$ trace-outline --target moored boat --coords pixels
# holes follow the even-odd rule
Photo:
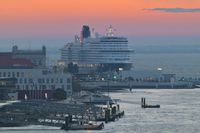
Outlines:
[[[102,123],[99,124],[95,123],[88,123],[86,124],[81,124],[83,125],[78,124],[74,125],[69,125],[71,126],[64,124],[61,128],[61,129],[66,130],[102,130],[104,128],[104,124]]]

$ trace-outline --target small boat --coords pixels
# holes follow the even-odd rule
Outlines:
[[[97,124],[91,123],[89,122],[88,124],[78,125],[73,125],[67,126],[64,124],[61,128],[61,129],[66,130],[102,130],[104,128],[104,124],[103,123]]]

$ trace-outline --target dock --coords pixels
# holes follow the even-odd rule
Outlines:
[[[0,125],[6,125],[2,123],[6,123],[9,125],[23,126],[26,125],[39,125],[56,126],[61,127],[65,122],[65,116],[73,115],[72,116],[74,120],[83,119],[90,120],[95,119],[96,115],[100,113],[102,111],[101,108],[97,107],[93,105],[78,104],[70,103],[58,103],[53,101],[37,100],[28,100],[30,101],[25,101],[17,102],[12,104],[6,105],[0,108]]]
[[[26,100],[18,102],[17,102],[0,107],[0,127],[8,127],[34,125],[38,125],[51,126],[63,128],[63,124],[64,125],[68,127],[64,129],[67,130],[84,130],[89,129],[87,130],[103,129],[104,125],[100,124],[104,122],[107,123],[110,121],[116,121],[114,120],[120,118],[124,115],[124,111],[122,112],[119,111],[119,104],[118,106],[114,106],[110,105],[109,108],[104,108],[97,106],[93,104],[76,103],[64,103],[55,101],[41,100]],[[91,125],[88,121],[92,121],[96,122],[101,121],[101,123],[99,124],[95,124]]]

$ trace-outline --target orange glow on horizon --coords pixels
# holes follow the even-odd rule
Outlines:
[[[165,24],[166,23],[172,23],[178,26],[190,24],[196,25],[196,23],[200,22],[200,13],[170,13],[154,11],[148,11],[142,9],[157,8],[174,8],[178,7],[191,8],[199,8],[198,5],[200,5],[200,1],[194,0],[168,0],[167,2],[162,0],[0,0],[0,28],[7,29],[4,27],[8,27],[6,32],[8,35],[12,32],[13,33],[18,30],[24,26],[29,29],[32,33],[37,32],[37,28],[39,29],[44,28],[44,31],[40,31],[40,33],[45,34],[45,31],[49,33],[55,31],[52,29],[51,31],[47,30],[50,26],[60,30],[65,34],[67,33],[62,30],[64,25],[71,30],[75,27],[80,28],[82,24],[91,24],[96,25],[101,27],[105,25],[114,24],[123,28],[122,24],[126,26],[123,27],[131,26],[135,24],[147,24],[147,26],[153,23]],[[141,29],[143,34],[145,33],[145,29]],[[131,34],[131,30],[126,33]],[[157,31],[159,34],[159,27]],[[126,30],[129,28],[125,28]]]

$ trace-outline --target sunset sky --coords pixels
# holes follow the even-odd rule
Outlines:
[[[131,36],[196,36],[200,36],[200,0],[0,0],[0,38],[57,38],[71,36],[75,34],[79,34],[83,24],[87,24],[94,28],[101,33],[105,33],[106,26],[113,25],[117,30],[117,34]]]

